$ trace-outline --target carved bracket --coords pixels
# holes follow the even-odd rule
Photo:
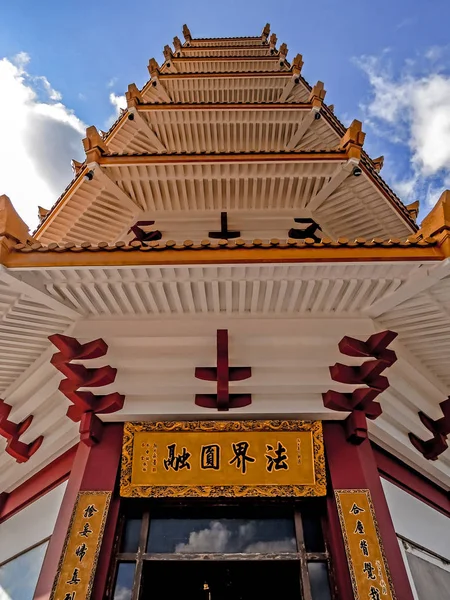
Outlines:
[[[132,226],[128,232],[129,233],[134,232],[135,237],[132,241],[148,242],[160,240],[162,238],[162,234],[160,230],[148,231],[143,231],[142,227],[154,225],[155,221],[139,221],[134,225]]]
[[[87,368],[81,364],[71,364],[72,360],[90,360],[106,356],[108,346],[102,338],[81,345],[76,339],[65,335],[56,334],[49,337],[50,342],[58,348],[59,352],[52,355],[51,364],[67,377],[60,382],[59,389],[69,400],[72,404],[67,411],[67,415],[73,422],[80,422],[80,440],[87,445],[92,445],[100,441],[102,430],[102,421],[95,415],[118,412],[123,407],[125,396],[116,392],[104,395],[95,394],[89,391],[79,391],[84,387],[100,387],[111,384],[115,381],[117,370],[108,365],[98,368]]]
[[[424,413],[420,411],[418,414],[421,421],[428,430],[432,433],[433,437],[428,440],[423,440],[413,433],[409,433],[409,437],[412,444],[427,460],[436,460],[448,447],[447,441],[450,434],[450,397],[439,404],[444,416],[440,419],[434,420]]]
[[[289,237],[293,239],[313,239],[317,243],[321,242],[321,237],[317,236],[317,232],[321,232],[320,226],[312,219],[308,218],[294,218],[294,222],[300,224],[306,225],[306,228],[291,228],[288,233]]]
[[[41,435],[32,442],[27,444],[19,440],[21,436],[30,426],[33,419],[33,415],[28,416],[25,420],[17,424],[8,419],[12,407],[0,398],[0,436],[4,437],[7,441],[5,451],[19,463],[27,462],[36,452],[42,444],[44,438]]]
[[[217,394],[196,394],[195,399],[195,404],[207,408],[215,408],[219,411],[227,411],[231,408],[239,408],[251,404],[251,394],[229,394],[229,381],[241,381],[251,377],[251,367],[229,367],[228,344],[228,330],[217,330],[217,367],[196,367],[194,376],[198,379],[217,382]]]
[[[358,388],[349,393],[345,393],[329,390],[323,395],[324,406],[332,410],[351,412],[345,422],[347,438],[354,443],[360,443],[367,438],[367,425],[366,418],[373,420],[379,417],[382,413],[382,408],[375,398],[389,387],[389,380],[381,374],[384,370],[392,365],[397,359],[395,352],[387,348],[392,341],[397,337],[397,333],[388,330],[370,336],[365,342],[346,336],[339,342],[339,349],[342,354],[349,356],[375,359],[365,362],[359,366],[350,366],[338,363],[330,367],[331,378],[335,381],[347,384],[364,385],[368,387]]]
[[[240,231],[228,231],[228,216],[227,212],[221,212],[221,231],[212,231],[208,233],[208,237],[215,239],[232,239],[240,237]]]

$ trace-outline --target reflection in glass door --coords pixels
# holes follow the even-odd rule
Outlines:
[[[331,600],[328,557],[322,533],[322,519],[316,509],[306,503],[301,510],[292,508],[280,510],[276,507],[246,509],[242,507],[224,506],[197,508],[190,506],[161,509],[156,506],[145,507],[139,514],[136,509],[138,504],[131,502],[122,522],[120,538],[109,595],[112,600],[142,600],[146,598],[166,600],[185,598],[207,600],[272,600],[281,596],[287,600]]]

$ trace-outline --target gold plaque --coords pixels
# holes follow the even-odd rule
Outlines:
[[[320,496],[326,494],[325,465],[321,422],[291,421],[193,421],[185,422],[125,423],[122,462],[121,495],[125,497],[274,496]]]
[[[396,598],[378,527],[376,518],[369,490],[361,489],[344,489],[335,491],[337,505],[351,577],[355,600],[395,600]]]
[[[111,492],[79,492],[72,516],[51,594],[50,600],[88,600],[91,593],[100,548],[110,501]]]

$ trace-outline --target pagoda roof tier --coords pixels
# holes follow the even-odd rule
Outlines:
[[[230,47],[219,46],[209,47],[191,47],[183,46],[178,52],[174,50],[174,56],[181,56],[189,58],[216,57],[228,57],[232,58],[237,57],[266,57],[271,55],[271,48],[267,45],[260,46],[242,44],[242,45]]]
[[[269,48],[269,44],[263,44],[261,36],[255,36],[253,37],[240,37],[218,38],[194,38],[189,42],[189,47],[233,47],[245,45],[246,46],[260,46],[265,45]],[[186,42],[183,47],[187,46]]]
[[[293,219],[300,210],[307,210],[329,237],[394,237],[405,238],[416,230],[401,202],[396,202],[381,184],[381,180],[366,161],[360,162],[361,176],[353,176],[354,160],[344,149],[325,152],[244,153],[164,155],[146,154],[118,155],[96,152],[88,160],[95,168],[84,166],[63,197],[42,223],[36,235],[44,243],[64,241],[84,242],[87,237],[92,243],[106,239],[115,241],[148,211],[156,218],[159,212],[183,213],[187,215],[186,232],[189,237],[189,218],[195,221],[197,211],[243,211],[273,210],[290,212]],[[84,179],[90,168],[90,177]]]
[[[290,71],[276,73],[272,72],[247,73],[243,72],[227,73],[171,74],[162,74],[156,79],[151,80],[142,88],[142,95],[145,102],[218,103],[247,103],[308,102],[311,88],[301,76],[295,78]]]
[[[286,61],[282,61],[279,56],[253,57],[242,56],[229,58],[221,57],[197,57],[193,58],[189,57],[173,57],[162,65],[160,72],[163,74],[198,74],[211,73],[215,74],[220,73],[250,73],[290,72],[290,64]]]
[[[369,437],[441,484],[450,489],[450,452],[443,453],[436,462],[427,461],[409,444],[408,431],[426,439],[430,436],[418,417],[420,409],[436,420],[442,415],[438,404],[450,393],[450,375],[447,358],[450,345],[450,265],[438,255],[436,246],[426,241],[403,246],[397,243],[353,246],[342,241],[338,245],[282,248],[204,249],[130,250],[136,246],[89,251],[72,248],[48,251],[37,248],[24,252],[20,247],[6,255],[28,262],[0,271],[2,294],[0,338],[0,394],[12,408],[10,419],[19,423],[31,414],[34,420],[22,440],[28,443],[44,434],[44,441],[37,454],[19,467],[7,453],[0,453],[0,491],[9,491],[77,441],[78,425],[65,416],[70,402],[57,390],[62,376],[49,362],[55,350],[46,337],[56,330],[84,342],[103,337],[108,343],[107,363],[118,369],[115,382],[100,391],[127,394],[123,410],[98,417],[108,421],[185,418],[198,419],[212,414],[194,404],[195,394],[211,390],[211,384],[194,379],[195,367],[208,363],[215,350],[215,332],[221,327],[229,330],[235,364],[251,364],[252,380],[233,383],[234,393],[252,393],[253,404],[239,412],[240,418],[295,418],[344,419],[347,415],[323,407],[322,394],[329,388],[348,393],[349,385],[331,381],[329,367],[342,360],[337,343],[346,335],[362,339],[389,326],[400,334],[392,346],[399,359],[389,370],[390,388],[379,396],[384,413],[369,425]],[[230,264],[230,253],[252,254],[259,261]],[[224,256],[225,264],[206,264],[205,251]],[[282,252],[298,254],[294,263],[276,262]],[[204,264],[181,263],[182,257],[197,254]],[[105,365],[105,358],[88,361],[90,369]],[[345,364],[357,366],[362,359],[345,356]],[[157,263],[163,255],[166,264]]]
[[[236,152],[255,151],[278,152],[292,148],[304,150],[332,149],[337,147],[343,134],[330,112],[324,109],[321,118],[317,118],[318,109],[310,102],[302,104],[293,104],[289,103],[272,105],[254,104],[136,104],[134,112],[139,114],[129,119],[129,113],[123,115],[117,124],[104,139],[110,152],[121,153],[146,152],[171,153],[187,152],[192,153]]]

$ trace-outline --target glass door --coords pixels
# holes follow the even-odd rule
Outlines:
[[[306,502],[301,508],[272,506],[223,506],[200,505],[165,507],[142,505],[139,501],[128,505],[123,517],[109,594],[111,600],[178,600],[182,598],[209,600],[272,600],[279,597],[288,600],[330,600],[329,561],[322,532],[321,512]]]

